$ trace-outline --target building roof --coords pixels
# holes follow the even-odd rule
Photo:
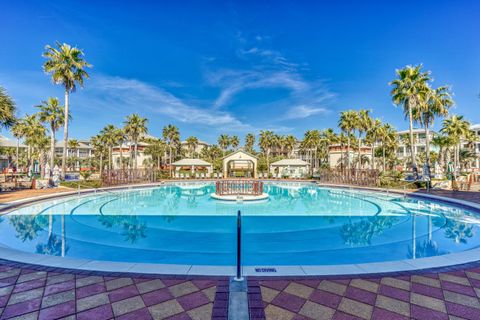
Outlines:
[[[258,157],[254,155],[250,154],[252,153],[246,152],[243,148],[239,148],[239,149],[223,157],[222,160],[232,156],[238,153],[242,153],[253,158],[258,159]]]
[[[480,129],[480,124],[474,124],[470,126],[471,131],[472,130],[476,130]]]
[[[309,163],[300,159],[284,159],[280,160],[270,164],[272,166],[306,166],[310,165]]]
[[[172,166],[211,166],[211,163],[208,162],[201,159],[187,158],[185,158],[178,161],[172,163]]]
[[[76,140],[79,142],[79,146],[78,149],[93,149],[93,147],[91,146],[89,141],[83,140]],[[55,146],[57,148],[63,148],[64,144],[63,139],[62,140],[56,141]],[[69,139],[69,141],[71,140],[75,140],[73,139]],[[68,144],[67,145],[68,147]]]
[[[3,147],[16,147],[17,145],[17,141],[12,139],[10,139],[4,136],[0,135],[0,146]],[[26,146],[22,143],[20,143],[19,146],[21,148],[25,148]]]

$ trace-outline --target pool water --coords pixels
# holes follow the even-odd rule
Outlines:
[[[151,188],[126,190],[68,197],[45,201],[18,209],[0,218],[0,246],[39,254],[111,261],[206,265],[234,265],[236,254],[236,213],[241,209],[243,230],[243,261],[245,265],[267,266],[278,265],[322,265],[378,262],[435,256],[477,248],[480,243],[477,234],[480,222],[480,216],[472,211],[446,203],[398,195],[355,190],[322,188],[310,183],[266,183],[265,190],[270,196],[268,200],[257,202],[221,202],[210,197],[215,187],[212,183],[185,182]]]

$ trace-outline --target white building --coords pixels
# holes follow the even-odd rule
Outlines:
[[[409,130],[404,130],[402,131],[398,131],[399,141],[399,146],[397,150],[397,154],[398,158],[402,160],[407,159],[411,156],[411,149],[409,145]],[[424,129],[413,129],[414,143],[414,151],[416,155],[417,155],[426,151],[426,137]],[[432,139],[438,134],[434,131],[430,131],[429,134],[430,147],[430,151],[437,152],[439,151],[438,148],[431,143]]]

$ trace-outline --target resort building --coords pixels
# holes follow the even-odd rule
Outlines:
[[[411,151],[409,139],[409,130],[398,131],[399,141],[399,146],[397,150],[397,155],[399,159],[404,160],[411,156]],[[426,151],[426,137],[424,129],[413,129],[414,141],[414,148],[415,154],[419,154]],[[429,135],[430,142],[437,134],[436,132],[430,130]],[[438,148],[432,144],[430,144],[430,151],[438,152]]]
[[[211,147],[209,146],[211,145],[206,142],[201,140],[198,140],[198,142],[196,146],[194,151],[194,155],[191,155],[190,152],[190,148],[187,141],[182,141],[181,144],[182,148],[188,156],[197,156],[201,153],[203,149]]]
[[[11,162],[14,161],[16,152],[17,144],[18,144],[19,149],[26,149],[26,146],[22,143],[21,143],[16,140],[10,139],[4,136],[0,135],[0,170],[2,171],[6,168],[10,167]]]
[[[330,168],[340,168],[343,162],[344,167],[346,167],[350,158],[350,165],[356,165],[358,160],[358,148],[350,147],[350,151],[346,145],[334,144],[329,147],[329,164]],[[372,159],[372,148],[369,146],[362,146],[360,150],[362,161],[361,168],[370,168]]]

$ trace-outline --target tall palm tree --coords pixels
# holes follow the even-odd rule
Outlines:
[[[128,136],[130,141],[134,143],[134,168],[137,169],[138,167],[137,159],[138,145],[139,140],[141,136],[147,134],[148,130],[147,125],[148,120],[135,113],[128,116],[124,122],[124,133]]]
[[[393,87],[391,94],[394,104],[399,105],[403,105],[404,113],[409,117],[409,129],[411,149],[411,160],[415,177],[416,180],[418,178],[416,165],[416,161],[414,149],[413,126],[413,111],[415,108],[419,108],[423,101],[426,90],[425,90],[430,80],[430,72],[422,72],[422,65],[418,65],[416,66],[406,66],[405,68],[396,70],[397,78],[389,83]]]
[[[195,136],[191,136],[186,139],[186,140],[189,151],[189,156],[193,158],[195,154],[195,151],[197,147],[199,142],[198,138],[194,137]]]
[[[245,137],[245,150],[249,152],[251,152],[253,151],[253,147],[255,143],[255,135],[250,133],[248,133]]]
[[[356,124],[358,121],[358,114],[356,111],[352,110],[347,110],[349,111],[345,111],[341,112],[341,113],[338,125],[340,129],[344,132],[347,138],[347,169],[351,169],[350,158],[350,146],[351,140],[350,138],[352,133],[354,132]]]
[[[235,135],[234,134],[231,138],[230,136],[230,144],[235,152],[236,148],[237,149],[240,143],[239,137]]]
[[[4,88],[0,86],[0,127],[8,128],[14,125],[15,123],[15,115],[16,107],[14,102],[12,98],[9,96]]]
[[[47,101],[42,101],[42,104],[37,106],[40,110],[38,114],[39,120],[49,125],[50,135],[50,175],[52,174],[54,166],[55,152],[55,134],[58,129],[64,124],[64,118],[65,114],[64,107],[60,105],[60,103],[58,99],[54,97],[50,97]]]
[[[84,54],[82,50],[64,43],[56,42],[56,48],[49,45],[46,46],[43,55],[47,60],[43,66],[44,71],[51,75],[53,83],[63,85],[65,92],[65,100],[64,133],[63,138],[64,142],[62,160],[62,179],[65,175],[68,139],[69,111],[69,94],[75,91],[78,84],[83,88],[84,79],[88,79],[89,76],[85,69],[92,66],[84,60]]]
[[[292,135],[288,135],[284,137],[284,146],[287,152],[287,155],[289,158],[293,156],[292,155],[293,149],[294,149],[297,142],[297,139]]]
[[[112,170],[112,161],[113,147],[118,144],[118,128],[111,124],[110,124],[106,126],[100,131],[100,135],[102,135],[103,140],[105,144],[108,148],[109,157],[108,160],[108,166],[109,170]]]
[[[38,146],[43,144],[43,140],[45,136],[45,128],[39,120],[36,114],[30,115],[26,114],[25,117],[19,120],[22,135],[25,139],[25,143],[27,146],[27,168],[32,164],[32,156],[34,156],[35,150]]]
[[[448,86],[442,86],[435,89],[428,87],[427,86],[424,98],[418,109],[414,109],[413,115],[414,119],[420,123],[425,128],[426,156],[426,165],[430,168],[430,136],[429,129],[433,124],[436,117],[444,117],[448,115],[449,108],[453,106],[454,103]]]
[[[304,135],[304,137],[301,143],[301,145],[302,149],[306,151],[308,153],[311,164],[310,167],[311,175],[317,168],[317,158],[318,148],[320,145],[321,139],[321,135],[319,130],[307,130]]]
[[[443,120],[443,126],[441,132],[449,136],[449,137],[455,145],[454,150],[454,158],[455,168],[459,167],[459,161],[460,147],[462,138],[467,137],[470,132],[470,124],[468,121],[464,120],[463,116],[458,116],[455,115]]]
[[[175,126],[170,124],[163,128],[163,137],[165,141],[169,148],[169,160],[170,176],[172,176],[172,157],[173,147],[177,145],[179,141],[180,137],[179,129]]]
[[[19,148],[20,138],[21,140],[24,136],[24,133],[23,122],[18,120],[16,120],[15,124],[12,126],[11,131],[13,135],[16,139],[17,140],[16,145],[16,156],[15,165],[18,170],[19,164]]]
[[[269,169],[269,158],[272,146],[274,144],[275,134],[271,131],[267,130],[263,130],[260,132],[259,139],[259,146],[264,154],[265,154],[266,158],[267,172]]]
[[[127,139],[128,138],[123,128],[117,128],[115,134],[117,143],[119,146],[119,157],[120,161],[119,168],[124,169],[123,147],[123,146]]]
[[[395,130],[390,124],[387,123],[379,127],[378,134],[378,138],[381,142],[382,146],[382,156],[383,160],[382,163],[382,168],[384,172],[386,169],[386,150],[389,149],[396,150],[396,144],[398,137],[398,136]]]
[[[229,136],[225,134],[223,134],[219,136],[218,140],[218,144],[222,150],[223,152],[223,156],[225,156],[226,151],[230,145],[230,143],[231,141]]]
[[[367,132],[372,125],[372,119],[369,114],[369,110],[365,110],[363,109],[358,111],[358,114],[357,121],[355,124],[355,129],[357,130],[358,134],[358,159],[362,159],[361,158],[362,138],[363,134]],[[361,163],[361,161],[358,161],[358,169],[360,169]]]
[[[75,139],[72,139],[68,141],[68,149],[72,150],[71,151],[71,156],[70,156],[72,168],[75,168],[76,164],[76,162],[75,164],[77,158],[76,154],[78,149],[79,149],[80,145],[79,141]]]
[[[380,119],[375,119],[373,120],[372,120],[370,128],[367,130],[366,135],[366,139],[370,145],[372,149],[371,152],[372,157],[372,161],[371,166],[374,171],[375,167],[375,147],[377,143],[381,136],[382,124]]]
[[[99,157],[99,169],[100,177],[102,177],[103,173],[103,162],[105,151],[105,145],[103,141],[103,137],[99,135],[93,136],[90,140],[94,150],[94,153],[95,157]]]
[[[323,141],[324,141],[327,159],[327,162],[329,165],[330,161],[330,146],[337,143],[338,141],[338,137],[336,133],[330,127],[322,132]]]

